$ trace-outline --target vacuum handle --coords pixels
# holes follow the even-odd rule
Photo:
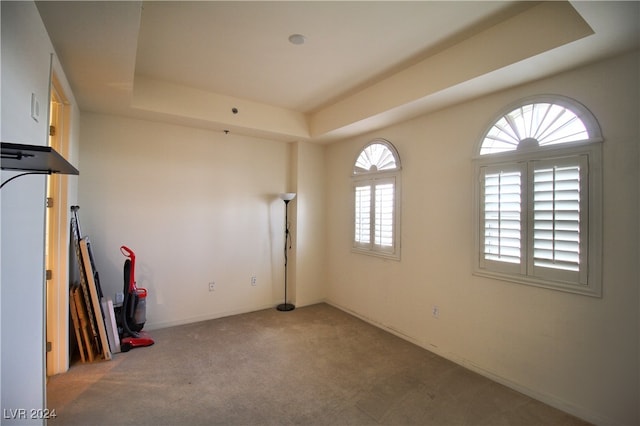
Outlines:
[[[130,259],[130,265],[128,289],[129,293],[135,294],[136,290],[135,273],[135,253],[128,247],[123,245],[120,249],[122,254],[126,257]]]
[[[135,260],[135,253],[130,249],[126,246],[125,247],[124,245],[120,247],[121,253],[126,257],[130,258],[133,263]]]

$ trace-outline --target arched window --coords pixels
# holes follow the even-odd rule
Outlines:
[[[602,138],[597,121],[584,106],[568,98],[546,96],[521,101],[492,123],[481,139],[475,164],[478,185],[475,189],[477,214],[476,237],[478,258],[475,267],[477,274],[529,284],[597,296],[601,296],[601,144]]]
[[[400,254],[399,245],[400,171],[400,161],[397,151],[390,142],[382,139],[376,139],[365,146],[360,152],[354,164],[353,173],[354,208],[353,249],[357,252],[399,259]]]
[[[572,142],[601,141],[600,131],[596,121],[589,111],[581,105],[567,98],[553,97],[540,97],[512,109],[497,120],[486,133],[481,143],[480,150],[480,155],[492,154],[517,150],[535,149],[540,146],[547,146]]]

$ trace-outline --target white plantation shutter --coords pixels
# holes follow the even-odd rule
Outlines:
[[[533,200],[533,238],[532,260],[530,266],[532,275],[561,280],[583,282],[587,274],[580,274],[581,266],[586,263],[582,249],[583,241],[586,237],[586,178],[587,158],[585,155],[571,158],[552,161],[537,161],[532,164]]]
[[[358,180],[355,185],[355,196],[354,247],[386,253],[393,253],[395,249],[395,235],[396,219],[395,178]]]
[[[355,243],[367,245],[370,243],[371,209],[371,188],[369,184],[364,186],[356,186],[355,191]]]
[[[375,185],[375,233],[374,238],[375,244],[384,247],[393,247],[394,215],[394,183],[387,183],[385,184],[379,184]]]
[[[588,214],[589,202],[588,154],[578,154],[565,157],[524,161],[479,167],[480,218],[479,229],[480,257],[479,270],[500,274],[512,274],[514,278],[534,284],[542,283],[546,286],[558,286],[565,289],[582,286],[586,295],[599,291],[590,289],[588,261],[589,223]]]
[[[506,171],[500,170],[487,172],[484,176],[484,194],[483,198],[484,218],[484,259],[520,264],[521,250],[521,170]]]

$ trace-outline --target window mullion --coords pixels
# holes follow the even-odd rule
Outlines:
[[[521,272],[526,275],[533,276],[534,274],[534,232],[533,230],[535,221],[534,200],[534,168],[535,161],[529,161],[522,164],[526,172],[526,183],[524,191],[523,199],[526,206],[526,215],[523,214],[523,233],[525,244],[523,244],[523,253],[524,265]]]
[[[371,193],[370,200],[369,212],[370,222],[370,247],[372,248],[376,246],[375,237],[375,230],[377,225],[376,220],[375,214],[376,196],[375,185],[375,181],[370,182],[370,195]]]

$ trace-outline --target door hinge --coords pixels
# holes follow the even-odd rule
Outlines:
[[[51,280],[52,278],[52,270],[48,269],[45,272],[46,281],[47,280]]]
[[[50,125],[49,128],[49,136],[55,136],[56,134],[56,127],[54,125]]]
[[[47,197],[46,200],[46,207],[48,208],[52,208],[54,205],[54,199],[51,197]]]
[[[52,342],[47,341],[46,344],[46,352],[51,352],[52,350]]]

